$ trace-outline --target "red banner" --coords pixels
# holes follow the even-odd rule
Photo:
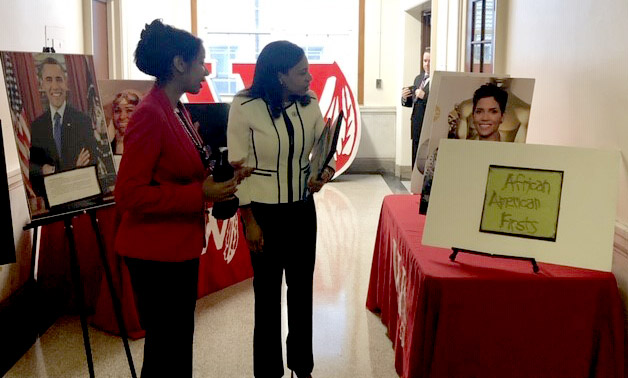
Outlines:
[[[336,160],[336,177],[345,171],[350,165],[356,156],[359,144],[361,132],[361,119],[358,105],[352,90],[338,64],[336,62],[329,64],[310,63],[310,71],[313,77],[310,87],[318,97],[320,106],[325,119],[334,119],[339,112],[343,109],[344,119],[334,159]],[[207,103],[216,102],[217,95],[211,79],[215,76],[212,63],[205,63],[210,74],[197,95],[187,94],[187,98],[190,103]],[[254,74],[255,64],[251,63],[232,63],[232,72],[240,77],[245,88],[252,84]]]

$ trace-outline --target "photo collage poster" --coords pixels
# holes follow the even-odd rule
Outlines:
[[[424,124],[419,145],[416,168],[419,172],[418,185],[421,195],[419,214],[426,214],[438,152],[438,146],[441,139],[484,140],[491,127],[498,129],[492,136],[503,142],[526,143],[534,85],[534,79],[482,74],[441,72],[436,71],[434,77],[424,123],[431,119],[431,124]],[[492,104],[497,107],[497,120],[481,119],[480,110],[474,115],[473,97],[476,92],[485,94],[502,91],[508,95],[503,115],[494,96],[488,97],[493,99]]]
[[[128,124],[131,115],[143,97],[150,91],[154,84],[154,81],[148,80],[98,80],[98,85],[103,107],[107,128],[107,134],[110,142],[114,160],[115,167],[117,172],[123,151],[123,140]]]
[[[96,79],[92,57],[83,55],[17,52],[0,52],[0,58],[4,74],[19,162],[26,192],[31,219],[87,208],[96,204],[112,201],[116,177],[113,156],[107,132],[107,127]],[[49,188],[45,182],[55,182],[55,196],[63,197],[63,191],[73,192],[76,185],[68,185],[61,177],[73,178],[76,184],[88,182],[89,187],[75,193],[67,193],[68,202],[55,202],[55,206],[51,206]],[[86,181],[81,172],[87,171],[90,175]],[[83,193],[93,193],[95,189],[97,193],[84,197]],[[95,176],[94,181],[88,180]]]

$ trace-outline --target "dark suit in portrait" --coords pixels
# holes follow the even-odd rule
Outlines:
[[[412,107],[411,124],[412,154],[412,166],[414,166],[416,159],[421,131],[428,98],[429,96],[429,75],[426,79],[427,72],[422,72],[421,74],[417,75],[411,88],[412,96],[406,98],[402,98],[402,105],[406,107]],[[425,94],[423,99],[416,97],[416,89],[421,87],[423,85],[422,89],[424,90]]]
[[[61,121],[61,152],[57,150],[53,133],[53,123],[50,108],[31,123],[30,173],[31,182],[35,193],[39,196],[44,196],[43,173],[42,167],[46,164],[54,166],[54,173],[70,170],[76,168],[76,163],[82,149],[86,149],[90,156],[88,165],[96,164],[96,142],[93,131],[91,119],[85,114],[66,103],[65,109]]]

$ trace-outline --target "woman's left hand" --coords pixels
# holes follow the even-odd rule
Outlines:
[[[308,180],[308,188],[311,193],[315,193],[319,191],[325,183],[329,182],[332,179],[335,172],[332,168],[327,166],[321,174],[320,180],[313,176]]]

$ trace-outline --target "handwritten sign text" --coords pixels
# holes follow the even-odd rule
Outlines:
[[[493,233],[546,240],[555,241],[556,237],[563,177],[563,172],[538,169],[508,167],[493,165],[489,166],[485,198],[480,228],[481,232]]]

